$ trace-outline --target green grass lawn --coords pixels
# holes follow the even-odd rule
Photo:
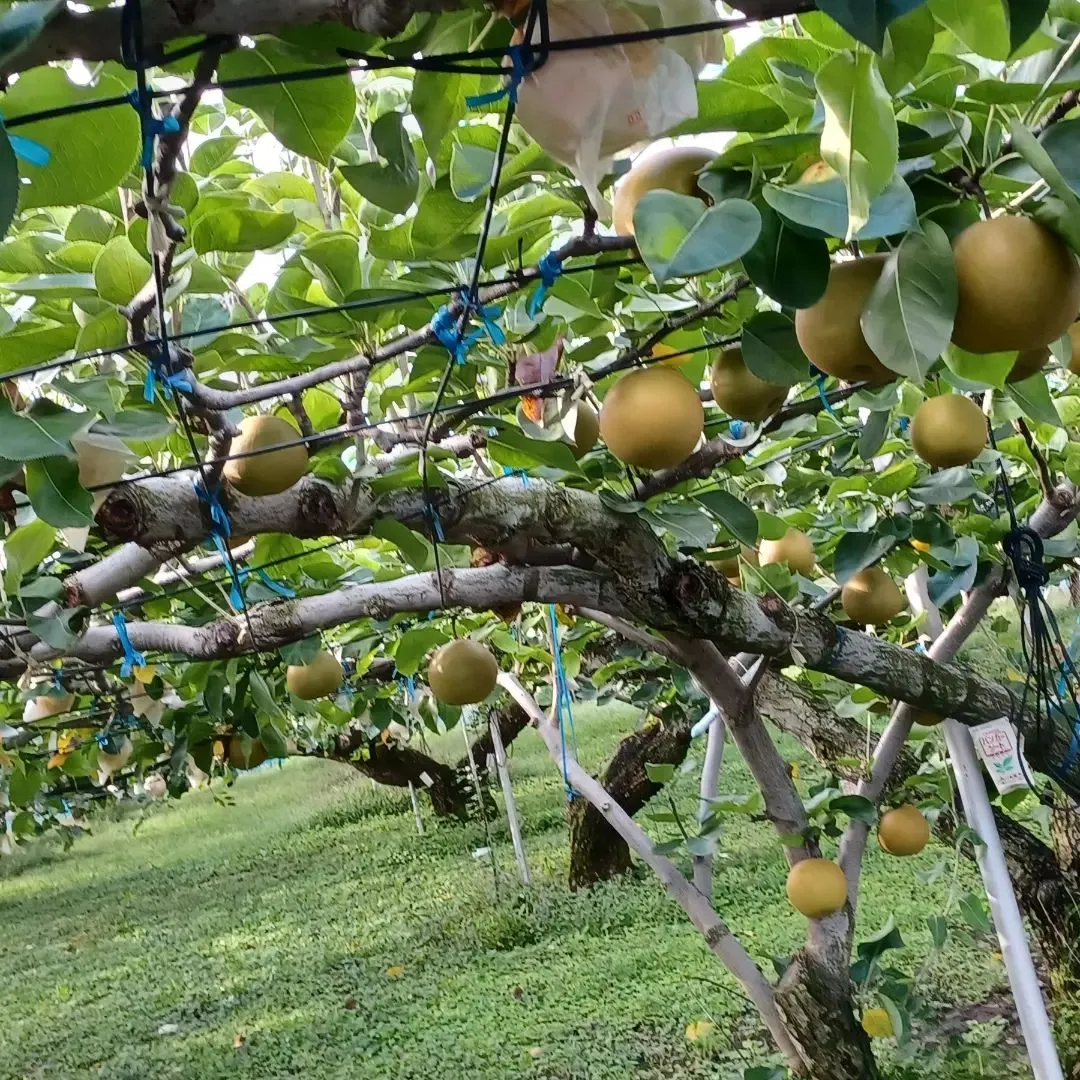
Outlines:
[[[246,1078],[552,1080],[724,1080],[763,1060],[756,1024],[687,920],[647,875],[576,896],[564,888],[568,859],[561,779],[531,730],[516,741],[512,763],[536,885],[526,893],[517,885],[507,830],[494,826],[497,888],[489,861],[472,855],[486,840],[481,826],[438,825],[418,837],[405,793],[379,789],[342,764],[299,760],[244,778],[230,790],[235,805],[222,805],[205,792],[153,809],[132,837],[133,819],[102,822],[68,854],[41,848],[0,867],[0,1079],[208,1080]],[[762,963],[797,948],[806,925],[783,901],[783,852],[766,827],[739,820],[725,834],[716,905]],[[910,860],[889,859],[874,849],[869,858],[860,929],[868,935],[893,914],[909,945],[896,960],[911,971],[921,968],[930,942],[924,919],[944,905],[951,876],[926,886],[915,875],[941,858],[941,848]],[[989,939],[977,938],[955,917],[945,952],[923,975],[924,992],[945,1010],[1000,994],[1004,976]],[[581,708],[577,726],[582,761],[596,768],[635,718],[629,710]],[[703,1016],[715,1020],[720,1034],[711,1047],[686,1041],[685,1025]],[[729,752],[722,789],[749,790],[743,764]],[[975,879],[967,866],[960,870],[967,889]],[[446,749],[459,753],[459,734]],[[680,799],[691,806],[690,783]]]

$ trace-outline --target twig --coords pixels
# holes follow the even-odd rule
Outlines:
[[[1016,429],[1021,435],[1036,464],[1039,476],[1041,492],[1044,498],[1053,500],[1056,487],[1044,455],[1038,446],[1026,421],[1022,417],[1013,422]]]

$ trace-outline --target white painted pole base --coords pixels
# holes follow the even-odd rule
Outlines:
[[[1017,902],[984,781],[981,764],[978,760],[969,730],[958,722],[950,719],[945,721],[945,737],[968,825],[977,832],[984,845],[977,850],[978,862],[989,901],[992,919],[996,930],[1035,1080],[1064,1080],[1047,1009],[1038,980],[1024,924]]]
[[[492,719],[489,724],[497,770],[504,798],[505,807],[520,879],[525,886],[531,885],[531,876],[526,859],[516,802],[510,776],[506,752],[497,720]]]

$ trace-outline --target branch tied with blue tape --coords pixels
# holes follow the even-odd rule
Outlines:
[[[510,67],[504,76],[506,81],[500,89],[487,93],[466,97],[466,106],[471,109],[480,109],[496,104],[505,99],[516,108],[518,101],[518,94],[520,86],[526,77],[532,73],[536,65],[535,52],[530,44],[523,42],[508,47],[507,56],[510,61]]]
[[[486,336],[496,345],[500,346],[506,344],[506,336],[496,320],[501,317],[502,309],[494,305],[482,305],[474,294],[470,304],[467,289],[461,291],[466,313],[475,314],[481,321],[483,325],[466,332],[460,315],[454,313],[450,305],[444,305],[436,313],[430,325],[437,339],[450,354],[458,365],[466,364],[470,350]]]
[[[563,261],[554,250],[546,254],[540,261],[537,268],[542,279],[530,296],[527,307],[527,312],[530,318],[536,319],[542,309],[547,298],[548,293],[563,273]]]
[[[30,138],[5,131],[2,114],[0,116],[0,132],[6,133],[9,144],[15,156],[21,160],[38,167],[43,167],[49,164],[51,160],[51,151],[44,145]]]
[[[196,478],[192,481],[194,489],[199,499],[208,509],[211,521],[210,526],[210,536],[222,559],[222,563],[229,571],[231,582],[229,601],[234,610],[241,611],[246,610],[246,603],[243,592],[243,583],[228,545],[232,532],[231,522],[227,512],[220,500],[219,487],[216,485],[209,491],[200,479]]]
[[[151,92],[147,86],[145,93],[136,88],[128,94],[129,103],[139,114],[142,127],[142,150],[141,163],[144,169],[149,169],[153,162],[155,140],[162,134],[176,134],[182,130],[178,118],[170,114],[165,117],[159,117],[154,113]]]
[[[154,403],[159,392],[165,401],[173,401],[174,392],[192,393],[194,387],[184,373],[172,373],[167,353],[162,349],[156,349],[148,359],[148,369],[144,384],[144,399],[149,403]]]
[[[126,679],[131,677],[135,669],[147,666],[144,654],[134,649],[129,636],[126,621],[123,613],[118,611],[113,613],[112,621],[117,634],[123,657],[121,668],[121,677]]]

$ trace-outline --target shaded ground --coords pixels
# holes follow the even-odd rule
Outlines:
[[[103,824],[68,855],[40,851],[0,868],[0,1079],[5,1080],[146,1080],[278,1080],[286,1077],[510,1080],[519,1076],[547,1080],[728,1080],[763,1059],[732,986],[682,915],[647,877],[572,896],[563,886],[568,865],[562,784],[535,736],[529,731],[514,745],[513,765],[536,887],[526,895],[517,887],[506,829],[493,827],[499,892],[488,860],[471,854],[487,842],[481,825],[434,828],[417,837],[405,794],[379,790],[343,765],[303,760],[246,778],[230,790],[236,805],[221,805],[207,792],[155,810],[131,838],[133,820]],[[765,827],[739,820],[728,830],[717,905],[762,963],[794,949],[805,927],[783,900],[783,855]],[[925,885],[916,877],[946,854],[940,849],[901,862],[872,851],[862,911],[866,935],[893,913],[910,947],[897,955],[898,966],[919,969],[930,945],[925,916],[943,910],[952,871]],[[955,1016],[970,1003],[1000,1004],[1003,973],[992,944],[954,918],[945,952],[921,977],[926,995]],[[582,709],[577,730],[584,763],[597,767],[634,714]],[[706,1016],[715,1020],[720,1034],[707,1045],[686,1041],[687,1023]],[[748,790],[741,763],[732,754],[726,765],[723,790]],[[979,1060],[998,1077],[1028,1075],[1003,1068],[992,1048]],[[972,1037],[992,1042],[996,1022],[982,1011]],[[962,890],[974,882],[963,865]]]

